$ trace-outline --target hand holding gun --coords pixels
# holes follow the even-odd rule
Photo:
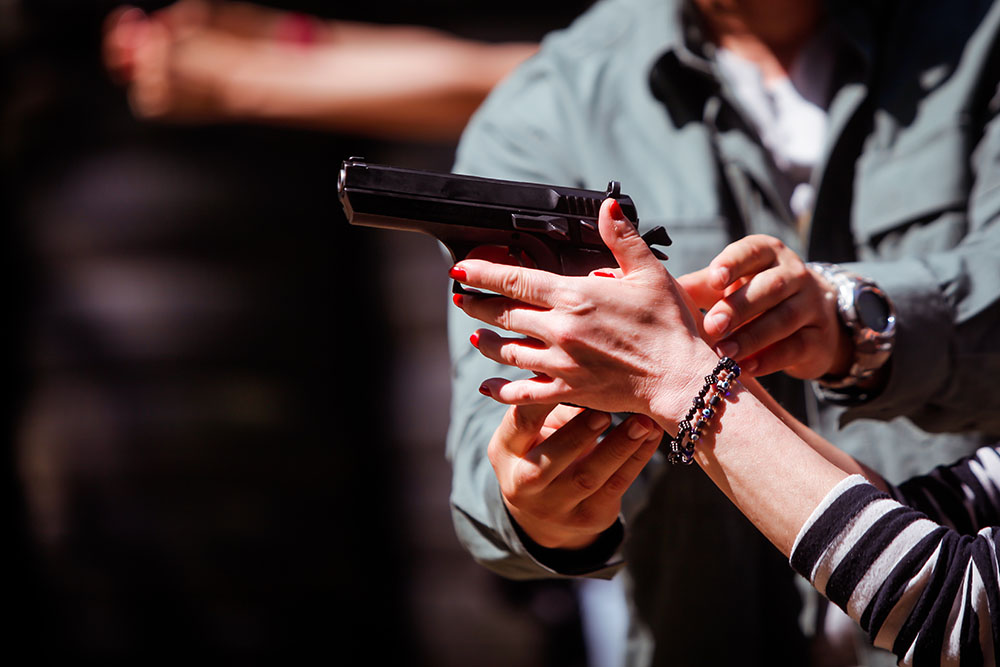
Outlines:
[[[338,179],[338,193],[349,224],[421,232],[435,237],[448,248],[454,263],[464,259],[476,246],[506,246],[512,255],[526,254],[536,268],[565,275],[586,275],[594,269],[615,266],[616,261],[599,236],[597,218],[602,201],[610,197],[616,199],[627,217],[635,226],[639,221],[631,197],[621,194],[619,182],[611,181],[606,192],[422,171],[367,164],[361,158],[351,158],[343,162]],[[664,227],[655,227],[641,237],[649,245],[668,246],[671,241]],[[468,293],[457,281],[452,290],[457,293]],[[667,257],[653,250],[662,260]]]

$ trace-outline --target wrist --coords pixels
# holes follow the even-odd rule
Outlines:
[[[829,369],[819,380],[821,385],[834,389],[870,386],[884,378],[886,365],[892,354],[895,340],[896,318],[893,306],[887,295],[871,280],[842,268],[838,265],[812,262],[807,266],[831,287],[836,298],[836,308],[841,328],[838,339],[837,352]]]
[[[574,550],[585,549],[591,545],[606,531],[607,527],[600,528],[593,531],[569,530],[564,523],[537,520],[514,507],[506,497],[501,494],[508,516],[518,535],[527,546],[532,545],[545,549]]]
[[[665,374],[658,378],[656,389],[649,402],[649,415],[668,433],[674,433],[678,424],[690,410],[692,399],[701,390],[705,383],[705,376],[719,363],[719,356],[706,345],[700,345],[686,357],[689,361],[682,368],[667,375]]]

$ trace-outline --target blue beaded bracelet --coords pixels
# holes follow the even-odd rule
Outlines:
[[[683,420],[678,423],[678,431],[676,437],[666,439],[665,443],[668,447],[667,460],[673,464],[690,464],[693,460],[695,445],[701,439],[705,429],[717,413],[725,397],[729,396],[734,382],[739,377],[741,370],[737,363],[728,357],[722,357],[710,375],[705,376],[705,384],[693,400],[692,406]]]

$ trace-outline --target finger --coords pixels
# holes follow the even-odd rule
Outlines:
[[[803,328],[816,323],[809,299],[801,294],[796,294],[770,309],[752,321],[739,327],[726,339],[718,343],[717,348],[721,354],[737,359],[750,356],[770,346],[777,345]]]
[[[480,393],[492,398],[498,402],[513,405],[521,405],[563,403],[573,403],[571,392],[566,384],[559,380],[544,376],[537,376],[532,378],[510,381],[503,378],[491,378],[484,381],[480,387]]]
[[[718,302],[705,314],[704,324],[706,332],[711,336],[719,337],[746,325],[750,321],[774,308],[799,291],[803,274],[799,272],[790,272],[789,267],[778,266],[759,273],[751,278],[747,283]]]
[[[651,270],[663,271],[662,265],[642,239],[637,229],[626,217],[617,201],[609,197],[602,203],[598,220],[599,230],[602,238],[621,268],[623,276]]]
[[[574,418],[524,455],[524,459],[534,465],[536,471],[533,477],[533,483],[543,487],[548,485],[583,454],[592,450],[597,443],[597,438],[611,425],[611,416],[605,412],[590,410],[583,410]]]
[[[711,267],[706,268],[683,275],[676,278],[677,282],[686,292],[695,306],[700,309],[708,310],[718,301],[724,297],[724,289],[714,287],[713,271]]]
[[[774,265],[777,260],[778,254],[784,247],[780,240],[770,236],[758,234],[748,236],[730,244],[712,260],[708,268],[708,284],[720,291],[742,277],[749,277]]]
[[[518,338],[502,337],[489,329],[480,329],[473,334],[470,341],[484,356],[499,363],[510,366],[548,374],[552,366],[552,355],[559,354],[537,339],[529,338]]]
[[[134,65],[134,52],[138,37],[139,26],[146,18],[144,13],[141,9],[131,6],[121,6],[112,11],[104,20],[104,38],[102,42],[102,53],[105,66],[116,80],[121,83],[128,82],[132,76],[132,69]]]
[[[810,326],[800,329],[777,344],[764,348],[748,359],[740,362],[741,369],[749,375],[759,376],[799,368],[805,369],[807,374],[810,368],[819,368],[824,363],[809,351],[816,351],[822,343],[820,328]],[[794,370],[791,375],[804,379],[816,377],[822,374],[822,368],[814,373],[805,375]]]
[[[553,489],[562,487],[560,496],[574,500],[576,504],[600,491],[605,485],[636,452],[641,446],[658,428],[650,418],[644,415],[632,415],[603,440],[586,456],[580,459],[553,482]]]
[[[454,295],[454,303],[470,316],[486,324],[512,332],[543,340],[545,330],[544,321],[541,316],[545,311],[525,305],[523,302],[499,296],[478,297],[473,295]]]
[[[497,446],[506,453],[512,456],[521,457],[536,443],[538,436],[547,416],[554,409],[554,404],[535,404],[531,405],[515,405],[508,409],[494,435],[494,439]]]
[[[655,427],[626,460],[604,483],[598,491],[582,501],[578,506],[577,511],[578,519],[586,521],[590,513],[597,511],[595,507],[607,502],[618,502],[636,479],[658,449],[663,436],[663,431]],[[614,436],[614,433],[608,435],[602,445],[610,438]]]
[[[584,408],[563,404],[559,404],[549,413],[541,430],[541,434],[544,439],[570,421],[574,417],[582,412]]]
[[[561,277],[552,273],[536,269],[504,265],[475,259],[463,259],[449,270],[449,277],[469,287],[487,290],[532,305],[546,307],[551,304],[552,294],[561,284]]]

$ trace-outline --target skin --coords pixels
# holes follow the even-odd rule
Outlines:
[[[491,88],[506,74],[538,49],[533,43],[486,43],[466,40],[429,28],[321,20],[238,2],[209,3],[202,0],[183,0],[149,16],[134,7],[120,7],[106,19],[103,46],[105,64],[112,76],[126,87],[133,113],[142,118],[178,122],[254,121],[341,131],[392,139],[453,141]]]
[[[515,520],[542,547],[572,549],[588,546],[618,518],[622,496],[655,452],[663,433],[650,418],[635,414],[599,440],[599,436],[611,423],[610,415],[604,412],[544,404],[511,406],[487,449],[489,458],[494,467],[507,508]]]
[[[601,411],[624,411],[647,415],[671,434],[718,357],[703,337],[684,293],[626,220],[612,199],[603,204],[599,221],[601,235],[621,267],[611,278],[601,276],[567,277],[527,268],[471,259],[458,263],[450,273],[466,285],[499,293],[501,297],[461,297],[455,303],[473,318],[519,335],[499,336],[480,330],[477,349],[490,359],[535,371],[541,376],[525,380],[486,379],[481,390],[498,401],[523,407],[568,402]],[[866,474],[876,484],[880,478],[831,445],[782,410],[751,378],[726,404],[713,429],[698,443],[695,459],[713,481],[787,557],[803,523],[830,489],[850,473]],[[516,457],[491,459],[499,479],[518,479],[510,470],[520,462]],[[508,507],[519,507],[519,496],[503,491]],[[512,436],[498,432],[501,441]]]
[[[611,298],[606,294],[581,292],[575,280],[557,287],[561,308],[553,312],[540,310],[541,295],[517,294],[521,305],[504,311],[500,300],[487,304],[462,303],[462,307],[478,319],[528,336],[527,341],[506,340],[484,330],[478,341],[481,351],[492,359],[541,373],[540,379],[508,383],[501,379],[486,380],[483,388],[503,403],[553,402],[560,396],[577,405],[650,414],[663,428],[672,429],[717,356],[703,354],[708,345],[742,363],[745,376],[763,375],[782,370],[802,379],[845,374],[853,354],[852,341],[842,328],[834,305],[832,285],[806,268],[802,260],[775,238],[754,235],[731,244],[704,270],[683,276],[668,288],[657,268],[649,265],[637,273],[633,267],[610,268],[588,277],[592,280],[621,279],[617,286],[641,291],[656,283],[655,299],[642,303],[629,294]],[[810,0],[695,0],[712,41],[758,64],[768,80],[786,76],[795,58],[823,21],[822,2]],[[857,470],[858,465],[790,417],[748,378],[746,382],[761,402],[826,461],[835,460],[842,470]],[[730,485],[718,462],[699,453],[698,460],[731,497],[753,498],[754,490]],[[684,321],[704,339],[700,348],[667,336],[676,321]],[[638,371],[618,376],[611,385],[598,372],[612,350],[616,363]],[[565,331],[585,321],[604,337],[570,340]],[[544,539],[560,530],[553,523],[522,528],[534,539]],[[675,384],[673,394],[654,391],[658,381],[670,376]],[[564,499],[540,494],[533,498],[539,507],[548,502],[560,507]],[[690,362],[683,368],[664,368],[662,363],[669,356]],[[507,493],[517,496],[517,485],[505,487],[507,508],[517,505]],[[492,446],[516,433],[509,429],[495,433]],[[539,320],[550,324],[552,330],[536,331],[517,327],[535,326]],[[499,478],[507,475],[503,462],[493,461]],[[780,532],[784,541],[800,515]],[[816,497],[815,493],[800,496],[806,506]],[[629,324],[617,327],[599,326],[611,322]],[[664,396],[673,396],[674,403],[664,404]],[[705,310],[703,323],[694,314]],[[774,508],[777,515],[786,516],[781,507]],[[611,508],[598,514],[611,516]],[[539,365],[543,359],[553,366]]]
[[[720,353],[740,361],[745,372],[755,375],[766,375],[780,370],[800,379],[814,379],[827,374],[839,376],[847,373],[853,353],[852,341],[841,324],[837,311],[835,290],[825,279],[808,269],[800,257],[776,238],[763,235],[751,235],[729,245],[704,269],[681,277],[677,280],[686,289],[695,305],[705,310],[704,331]]]

